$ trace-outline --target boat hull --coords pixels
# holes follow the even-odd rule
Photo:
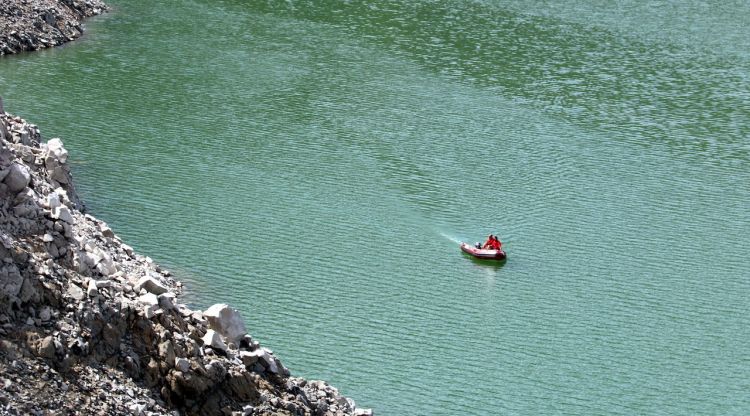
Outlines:
[[[491,260],[495,260],[499,261],[507,259],[507,254],[502,250],[483,249],[479,249],[469,244],[462,242],[460,246],[461,250],[466,253],[478,259]]]

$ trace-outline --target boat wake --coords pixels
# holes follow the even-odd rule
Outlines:
[[[458,238],[454,236],[449,235],[443,232],[441,232],[440,235],[453,242],[457,244],[459,244],[463,241]]]

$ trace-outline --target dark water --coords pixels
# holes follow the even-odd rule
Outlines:
[[[253,335],[276,352],[296,376],[325,379],[379,415],[611,414],[750,414],[749,248],[750,242],[750,6],[746,2],[586,1],[576,3],[449,1],[187,1],[164,4],[121,0],[112,13],[89,22],[87,37],[63,48],[0,59],[0,92],[9,110],[39,124],[46,137],[62,137],[71,152],[77,183],[91,211],[137,249],[172,269],[188,285],[188,301],[198,308],[225,301],[240,309]],[[457,240],[480,240],[492,231],[500,234],[510,255],[504,266],[475,262],[458,252]]]

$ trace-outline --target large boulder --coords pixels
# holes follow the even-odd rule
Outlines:
[[[221,337],[216,331],[212,330],[208,330],[202,338],[203,344],[212,347],[213,349],[218,350],[226,351],[228,347],[224,342]]]
[[[96,270],[104,276],[108,276],[112,275],[117,272],[117,267],[114,261],[110,255],[106,252],[100,251],[101,260],[96,264]]]
[[[137,283],[135,288],[138,292],[139,290],[144,289],[148,292],[156,295],[160,295],[164,293],[168,292],[168,288],[165,286],[158,280],[151,276],[143,276]]]
[[[61,163],[66,163],[68,156],[68,151],[64,147],[62,141],[58,138],[53,138],[47,142],[47,149],[50,156],[52,156],[56,159]]]
[[[227,304],[215,304],[206,310],[203,315],[208,321],[210,328],[224,336],[229,342],[239,345],[240,340],[247,332],[242,318],[237,310],[229,307]]]
[[[31,177],[27,166],[16,163],[12,163],[8,169],[8,172],[2,182],[7,186],[9,191],[15,194],[23,190],[30,183]]]

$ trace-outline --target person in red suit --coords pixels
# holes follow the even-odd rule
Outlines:
[[[496,237],[498,236],[492,236],[491,247],[492,249],[497,250],[501,250],[502,244],[498,238]]]
[[[484,244],[482,245],[482,249],[493,249],[494,245],[495,235],[494,237],[491,233],[488,238]]]

